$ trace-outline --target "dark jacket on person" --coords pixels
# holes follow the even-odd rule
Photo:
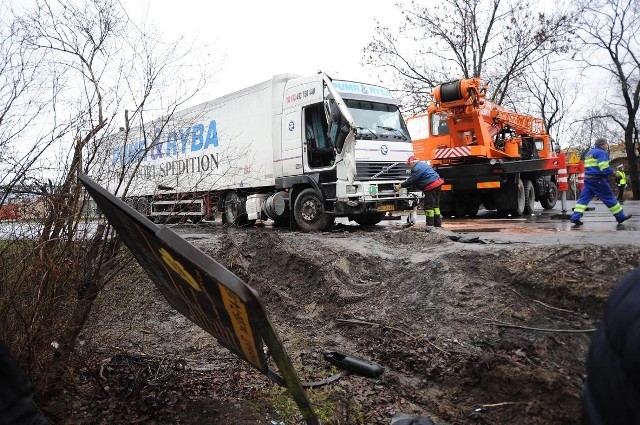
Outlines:
[[[587,379],[584,390],[582,425],[603,425],[607,424],[624,425],[640,425],[640,267],[621,280],[611,293],[606,304],[604,316],[592,340],[587,361]]]
[[[50,422],[45,418],[40,416],[33,401],[34,390],[33,386],[22,370],[19,364],[11,354],[7,345],[0,341],[0,425],[46,425]]]
[[[410,177],[400,184],[402,187],[413,188],[417,190],[422,190],[431,183],[432,183],[441,177],[437,173],[430,165],[422,161],[418,161],[411,169]]]

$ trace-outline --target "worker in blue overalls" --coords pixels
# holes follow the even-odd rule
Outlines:
[[[625,215],[622,207],[614,194],[609,182],[609,176],[613,176],[614,171],[609,164],[608,145],[607,139],[599,138],[595,142],[595,147],[590,150],[586,153],[584,163],[585,169],[585,173],[584,187],[579,198],[576,203],[570,220],[576,226],[584,225],[581,219],[590,201],[596,196],[607,206],[616,219],[619,224],[631,218],[631,215]]]

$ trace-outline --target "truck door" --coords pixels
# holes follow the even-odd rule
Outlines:
[[[329,130],[328,124],[325,116],[323,103],[316,103],[318,104],[309,105],[304,108],[304,134],[305,140],[306,164],[311,169],[316,169],[331,168],[335,162],[335,148],[332,142],[328,136]]]
[[[337,165],[337,178],[341,180],[354,181],[356,173],[355,156],[355,139],[356,127],[353,119],[349,111],[341,97],[331,83],[331,79],[324,77],[326,91],[325,96],[325,111],[329,125],[329,139],[335,148],[336,154],[335,162]]]

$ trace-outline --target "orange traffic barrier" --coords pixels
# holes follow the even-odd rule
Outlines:
[[[584,172],[584,162],[580,162],[579,165],[578,184],[577,183],[578,189],[578,190],[582,190],[584,186],[585,173]]]
[[[566,158],[563,152],[558,155],[559,167],[557,177],[557,186],[559,191],[564,192],[568,190],[568,175],[566,162]]]

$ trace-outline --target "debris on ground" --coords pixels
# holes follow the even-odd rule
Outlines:
[[[385,371],[377,380],[350,375],[330,385],[309,391],[310,399],[327,424],[390,424],[393,418],[426,416],[438,424],[579,424],[587,348],[609,292],[620,277],[639,266],[640,246],[617,248],[568,245],[530,246],[499,244],[442,230],[427,232],[421,227],[360,229],[359,225],[338,227],[331,232],[313,234],[268,228],[237,229],[219,226],[199,230],[185,238],[235,273],[258,293],[302,381],[322,380],[336,372],[322,357],[323,350],[334,349],[381,365]],[[72,368],[66,403],[44,405],[45,413],[63,423],[86,424],[138,423],[169,424],[234,424],[301,423],[285,392],[218,345],[215,339],[172,310],[135,263],[102,293],[81,344]],[[591,258],[608,258],[594,264]]]

